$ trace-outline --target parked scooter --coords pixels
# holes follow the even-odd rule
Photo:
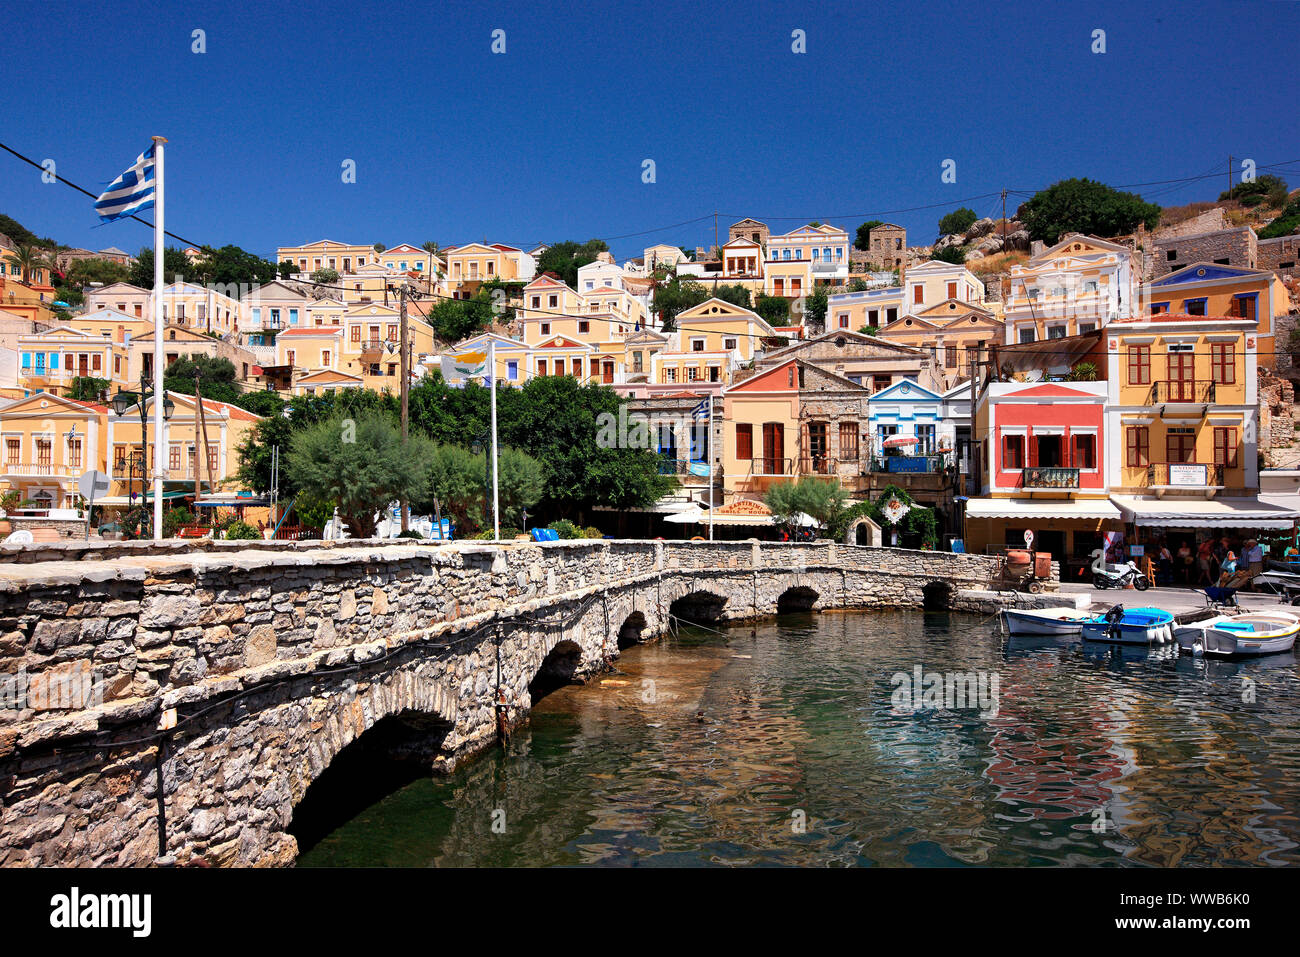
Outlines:
[[[1094,586],[1100,589],[1113,588],[1125,588],[1131,584],[1139,591],[1147,590],[1150,586],[1150,582],[1146,575],[1131,561],[1114,568],[1107,568],[1103,561],[1094,561],[1092,568]]]

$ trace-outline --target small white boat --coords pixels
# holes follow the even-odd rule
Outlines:
[[[1174,640],[1173,614],[1165,610],[1152,607],[1126,609],[1121,605],[1117,605],[1104,614],[1091,616],[1082,623],[1082,636],[1085,641],[1125,644],[1163,644]]]
[[[1290,613],[1277,611],[1247,613],[1235,616],[1222,616],[1178,626],[1174,633],[1181,650],[1195,656],[1232,657],[1250,657],[1282,653],[1291,650],[1300,631],[1300,618]]]
[[[1055,607],[1051,608],[1005,608],[1000,612],[1005,629],[1011,635],[1080,635],[1083,622],[1092,616],[1092,612],[1071,607]]]

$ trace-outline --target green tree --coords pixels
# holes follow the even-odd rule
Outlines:
[[[202,247],[201,256],[191,267],[191,272],[196,281],[236,287],[243,285],[250,286],[269,283],[275,280],[278,274],[276,264],[247,251],[236,245],[227,245],[219,248]]]
[[[597,253],[608,251],[608,246],[603,240],[592,239],[582,244],[572,241],[566,241],[555,244],[544,250],[537,260],[537,274],[552,272],[569,286],[576,288],[578,268],[596,261]]]
[[[432,445],[426,438],[413,435],[403,444],[399,430],[386,416],[368,415],[355,419],[340,415],[299,429],[291,438],[286,463],[295,476],[298,488],[316,499],[335,502],[353,537],[372,537],[376,524],[376,513],[395,500],[420,501],[427,496]]]
[[[93,402],[100,402],[106,397],[111,385],[111,381],[103,378],[77,376],[70,381],[67,397],[77,400]]]
[[[964,234],[978,219],[977,213],[966,207],[962,207],[949,213],[942,217],[938,224],[939,236],[954,234]]]
[[[311,273],[309,277],[312,283],[325,284],[336,284],[339,280],[339,274],[336,269],[326,268],[321,268]]]
[[[847,502],[847,492],[837,481],[810,476],[804,476],[793,482],[783,482],[771,486],[765,494],[764,502],[772,512],[774,522],[792,529],[797,527],[796,517],[801,513],[808,515],[824,527],[830,526],[844,509]]]
[[[744,308],[751,308],[751,298],[749,290],[740,284],[725,284],[719,286],[711,292],[711,296]]]
[[[674,276],[655,289],[652,310],[659,317],[664,329],[669,330],[674,329],[676,317],[682,312],[707,300],[710,296],[708,289],[702,284],[693,280],[681,280]]]
[[[789,324],[790,314],[790,301],[784,297],[776,296],[769,296],[761,293],[756,296],[754,311],[772,326],[783,326]]]
[[[289,260],[281,260],[277,268],[280,279],[287,280],[296,272],[298,268],[296,264]]]
[[[477,290],[474,296],[468,299],[442,299],[435,304],[429,314],[428,320],[438,337],[447,343],[455,343],[474,335],[489,327],[498,318],[495,313],[490,291],[486,285]],[[509,316],[502,314],[501,321],[508,321]]]
[[[25,227],[7,215],[0,214],[0,233],[7,237],[16,245],[30,245],[42,247],[56,247],[60,245],[52,239],[38,237]]]
[[[878,226],[884,225],[883,221],[877,220],[870,220],[861,224],[857,229],[854,245],[857,249],[864,251],[868,251],[870,247],[870,231]]]
[[[955,264],[964,264],[966,260],[966,253],[964,248],[959,246],[946,246],[931,253],[931,260]]]
[[[84,287],[96,282],[106,285],[129,280],[131,275],[131,269],[124,265],[107,259],[92,258],[71,261],[66,272],[65,281],[70,286]]]
[[[824,329],[828,305],[828,290],[824,284],[814,284],[814,288],[803,300],[803,322],[812,328]]]
[[[1239,183],[1219,195],[1219,201],[1236,200],[1245,206],[1251,207],[1267,202],[1269,205],[1279,207],[1284,203],[1289,190],[1286,182],[1276,175],[1266,174],[1252,181]]]
[[[204,398],[233,404],[242,394],[236,383],[236,370],[229,359],[198,354],[192,356],[180,356],[164,369],[164,388],[169,391],[187,395],[195,395],[194,379],[196,369],[201,377],[201,388]]]
[[[1258,238],[1266,239],[1289,235],[1300,229],[1300,196],[1287,204],[1278,217],[1258,232]]]
[[[285,400],[277,392],[267,389],[252,389],[247,391],[243,391],[233,400],[233,404],[260,417],[277,416],[281,414],[285,406]]]
[[[1016,215],[1029,232],[1031,238],[1053,245],[1065,234],[1075,232],[1106,237],[1131,232],[1141,223],[1151,230],[1159,223],[1160,206],[1143,201],[1137,194],[1119,191],[1099,182],[1084,178],[1061,180],[1037,193],[1019,208]]]
[[[196,271],[182,249],[174,247],[164,247],[164,282],[170,284],[178,277],[183,280],[195,278]],[[154,253],[152,247],[141,248],[130,270],[129,282],[138,287],[152,291],[154,282]]]
[[[12,250],[8,252],[7,257],[13,265],[19,269],[22,284],[30,285],[34,274],[38,269],[47,268],[47,251],[39,247],[25,243],[20,243]]]
[[[418,509],[450,519],[461,535],[467,535],[471,529],[482,527],[485,496],[485,473],[483,456],[476,456],[461,445],[434,445],[430,455],[425,498],[415,503]]]

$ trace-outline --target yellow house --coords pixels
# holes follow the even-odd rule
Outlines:
[[[55,320],[51,307],[54,300],[54,291],[48,267],[39,265],[28,268],[26,277],[12,250],[0,248],[0,309],[28,320],[49,323]]]
[[[907,311],[904,304],[904,290],[902,286],[889,286],[850,292],[837,293],[828,297],[827,316],[827,328],[857,332],[865,328],[883,329],[897,320]]]
[[[164,286],[162,293],[164,323],[188,326],[201,332],[220,335],[239,331],[242,309],[239,299],[221,292],[215,287],[206,287],[185,281]],[[129,315],[151,328],[153,317],[153,295],[151,291],[123,282],[95,289],[85,295],[87,311],[92,312],[104,308],[111,308]]]
[[[1275,368],[1274,322],[1289,313],[1289,296],[1283,280],[1271,271],[1211,263],[1198,262],[1179,269],[1143,286],[1141,315],[1182,314],[1188,316],[1231,317],[1257,322],[1257,353],[1259,364],[1265,368]]]
[[[648,272],[652,272],[658,268],[666,268],[673,271],[680,264],[689,258],[680,248],[666,244],[659,244],[643,249],[643,259],[644,269]]]
[[[723,393],[722,475],[725,499],[761,499],[765,491],[775,483],[790,481],[796,475],[799,456],[800,422],[800,361],[791,359],[770,369],[764,370],[726,389]]]
[[[625,367],[625,341],[640,320],[640,308],[634,297],[621,288],[601,284],[585,296],[549,274],[543,274],[524,286],[522,304],[515,314],[522,340],[530,349],[528,375],[572,375],[584,381],[592,379],[608,384],[623,383]]]
[[[343,331],[343,326],[314,326],[282,330],[275,338],[275,365],[292,367],[295,374],[305,374],[324,370],[341,371]]]
[[[446,258],[446,279],[447,287],[455,298],[471,298],[483,282],[494,280],[527,282],[533,278],[536,270],[536,262],[531,255],[520,249],[502,244],[469,243],[458,247],[452,247],[443,251]]]
[[[982,353],[987,359],[987,343],[1002,341],[1005,334],[1003,322],[977,304],[947,299],[890,324],[877,333],[877,338],[928,351],[934,357],[939,389],[947,391],[959,381],[971,378]]]
[[[17,489],[23,497],[54,508],[71,508],[79,495],[77,481],[86,470],[106,471],[106,418],[109,412],[105,406],[79,401],[49,393],[40,393],[5,403],[0,409],[0,442],[3,461],[0,476],[9,489]]]
[[[312,273],[322,269],[332,269],[341,274],[352,272],[360,266],[379,263],[382,255],[374,249],[373,245],[352,245],[326,239],[299,246],[277,248],[277,262],[290,261],[297,265],[297,274],[305,278]]]
[[[425,278],[435,277],[443,270],[444,262],[436,255],[406,242],[382,251],[379,262],[390,271],[404,274],[415,273]]]
[[[337,355],[337,369],[362,378],[366,388],[381,391],[400,389],[400,311],[396,308],[375,304],[353,306],[345,313],[343,326],[344,334]],[[435,335],[432,327],[414,311],[408,311],[407,330],[408,368],[413,374],[418,363],[433,352]]]
[[[683,385],[710,384],[719,390],[729,384],[737,367],[752,361],[764,340],[774,339],[778,333],[760,316],[751,310],[717,298],[711,298],[680,313],[665,345],[651,357],[654,383],[661,387],[679,388]]]
[[[1006,342],[1022,344],[1047,339],[1064,338],[1093,331],[1111,321],[1132,316],[1138,308],[1138,259],[1134,251],[1124,245],[1081,234],[1070,234],[1051,247],[1010,268],[1010,292],[1004,304]]]
[[[166,325],[163,334],[163,369],[182,357],[204,356],[215,359],[224,358],[232,363],[237,381],[248,381],[253,374],[252,369],[257,361],[252,352],[221,339],[178,325]],[[141,375],[152,383],[154,363],[154,332],[151,328],[144,333],[130,337],[125,345],[127,360],[123,380],[129,385],[140,382]]]
[[[809,280],[840,287],[846,282],[849,272],[849,237],[845,230],[825,224],[808,224],[785,234],[770,236],[767,243],[767,269],[771,271],[776,263],[809,262]]]
[[[963,265],[946,263],[941,261],[928,261],[906,270],[902,281],[905,290],[904,301],[908,310],[913,314],[917,314],[938,304],[950,300],[962,303],[979,304],[985,298],[985,284]]]
[[[232,404],[203,399],[201,418],[196,397],[174,392],[167,392],[174,407],[164,426],[165,477],[164,494],[181,495],[192,492],[196,474],[203,489],[211,489],[221,482],[235,477],[239,468],[238,446],[261,418]],[[113,483],[104,505],[130,505],[133,492],[137,501],[152,465],[156,438],[152,417],[154,404],[151,398],[145,403],[147,450],[142,446],[140,410],[136,405],[119,417],[110,408],[106,410],[108,461],[108,471]],[[147,451],[146,468],[141,467],[141,455]]]
[[[1108,409],[1112,450],[1110,488],[1121,493],[1162,495],[1167,492],[1242,495],[1258,491],[1257,441],[1256,437],[1258,336],[1251,320],[1159,314],[1154,316],[1114,322],[1106,331],[1111,394]]]
[[[19,335],[17,345],[19,359],[18,382],[25,392],[41,392],[66,395],[76,377],[103,379],[119,384],[125,381],[123,357],[126,351],[120,343],[62,324],[44,332]]]
[[[293,395],[308,395],[327,394],[348,389],[364,388],[363,378],[332,369],[321,369],[304,373],[292,381],[291,391]]]

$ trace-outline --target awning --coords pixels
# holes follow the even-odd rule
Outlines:
[[[239,494],[220,494],[204,495],[194,502],[195,507],[265,507],[270,505],[269,499],[263,496],[238,495]]]
[[[1151,527],[1247,529],[1275,529],[1290,528],[1300,516],[1300,510],[1280,506],[1257,498],[1229,497],[1208,499],[1178,498],[1155,499],[1138,496],[1112,495],[1112,501],[1122,509],[1124,520],[1138,526]]]
[[[123,495],[109,496],[95,499],[93,505],[98,506],[127,506],[140,504],[140,496],[138,492],[133,501],[130,497]],[[162,498],[166,501],[194,495],[192,491],[186,492],[179,491],[169,492],[164,492]],[[151,490],[145,497],[146,503],[152,503],[153,499]]]
[[[1004,518],[1033,520],[1044,519],[1116,520],[1121,518],[1120,510],[1110,502],[1103,499],[1062,501],[1038,501],[980,498],[971,498],[966,503],[966,517],[971,518]]]

